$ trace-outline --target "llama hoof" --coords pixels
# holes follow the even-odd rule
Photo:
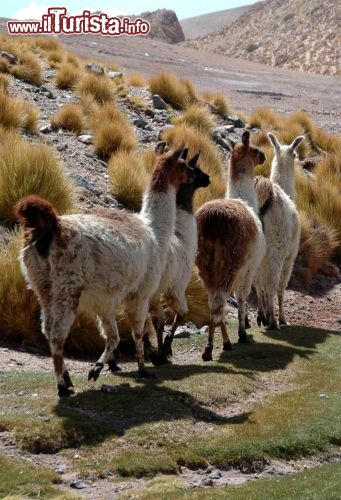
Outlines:
[[[63,373],[63,377],[65,384],[65,386],[68,388],[73,387],[73,384],[69,375],[69,372],[67,370]]]
[[[117,372],[121,371],[121,367],[118,366],[116,362],[117,361],[113,359],[108,361],[108,368],[110,372]]]
[[[248,344],[255,343],[254,339],[252,335],[248,335],[244,334],[246,335],[240,335],[238,341],[240,343]]]
[[[267,327],[266,326],[267,330],[280,330],[280,325],[279,327],[278,323],[274,322],[275,323],[270,323]]]
[[[102,364],[104,363],[96,363],[94,367],[89,371],[88,377],[88,381],[90,381],[92,378],[95,382],[97,380],[104,365]]]
[[[156,366],[160,366],[165,364],[169,364],[169,361],[165,353],[152,352],[154,353],[150,353],[149,358],[153,365]]]
[[[213,360],[212,356],[212,352],[213,348],[212,346],[207,346],[205,349],[205,350],[202,355],[202,360],[206,362],[211,361]]]
[[[156,378],[154,374],[152,374],[147,371],[143,369],[139,369],[138,372],[138,379],[154,379]]]
[[[162,349],[163,353],[167,356],[171,356],[173,355],[171,346],[172,344],[172,339],[166,337],[163,343],[163,345]]]
[[[264,314],[258,314],[257,317],[257,324],[260,328],[263,324],[263,326],[267,326],[268,325],[268,321],[265,316]]]
[[[61,397],[67,397],[73,394],[74,394],[74,390],[71,388],[67,387],[64,385],[58,384],[58,396]]]
[[[233,349],[232,345],[230,341],[226,342],[224,342],[223,345],[223,349],[224,351],[228,351],[233,350]]]

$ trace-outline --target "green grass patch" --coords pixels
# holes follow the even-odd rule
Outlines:
[[[207,337],[203,335],[176,341],[173,349],[180,353],[179,363],[149,370],[156,374],[156,379],[137,382],[135,362],[122,363],[123,371],[116,375],[102,375],[98,383],[89,386],[85,375],[73,377],[78,392],[74,397],[59,400],[55,394],[55,382],[52,374],[30,374],[8,373],[3,374],[1,406],[3,427],[12,431],[17,444],[32,452],[55,452],[59,450],[72,457],[73,447],[77,447],[81,456],[76,466],[83,472],[92,472],[105,477],[111,470],[122,476],[149,476],[158,473],[174,473],[178,466],[202,467],[210,463],[223,469],[232,465],[245,469],[252,468],[255,461],[267,462],[271,458],[290,459],[329,451],[341,442],[341,397],[339,391],[341,375],[338,366],[340,347],[338,335],[327,331],[296,327],[288,327],[272,334],[253,331],[257,343],[245,346],[239,345],[231,352],[221,352],[221,339],[217,336],[213,363],[203,364],[200,356]],[[97,390],[101,383],[118,385],[118,391],[110,395]],[[28,394],[22,397],[16,393],[20,390],[26,390]],[[232,338],[236,340],[234,324]]]

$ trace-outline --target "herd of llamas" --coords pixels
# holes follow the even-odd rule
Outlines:
[[[49,202],[37,196],[28,196],[19,200],[14,209],[17,220],[24,226],[23,246],[20,255],[20,265],[28,286],[37,296],[41,309],[41,329],[48,341],[53,360],[59,396],[67,396],[75,391],[63,357],[63,347],[77,313],[83,311],[92,316],[105,340],[105,350],[91,368],[88,378],[96,380],[106,363],[112,372],[119,370],[114,354],[120,340],[115,314],[117,306],[123,302],[135,343],[139,377],[146,378],[152,375],[145,369],[144,356],[146,350],[154,364],[163,364],[172,353],[172,340],[177,327],[184,322],[188,309],[185,293],[195,263],[207,292],[210,315],[207,344],[202,355],[204,361],[211,361],[215,329],[220,325],[224,351],[232,348],[224,318],[225,301],[234,292],[238,309],[238,341],[244,344],[253,340],[246,332],[249,325],[246,301],[253,285],[256,292],[258,304],[257,323],[271,329],[279,329],[286,321],[283,307],[284,295],[299,248],[300,224],[294,201],[294,167],[295,151],[305,136],[299,136],[289,145],[281,145],[274,134],[267,134],[274,150],[270,179],[255,175],[255,167],[266,160],[263,152],[250,144],[250,132],[245,130],[239,143],[231,143],[231,153],[225,198],[206,202],[193,214],[193,198],[196,190],[210,185],[210,177],[200,169],[200,153],[187,160],[188,152],[184,144],[169,152],[165,141],[156,145],[156,162],[143,198],[141,211],[137,214],[124,210],[112,210],[104,214],[76,214],[60,216]],[[162,294],[176,315],[169,334],[163,339],[165,320],[161,299]],[[157,335],[157,347],[152,346],[147,331],[147,320],[149,313]],[[279,312],[277,320],[274,306],[276,294],[278,298]]]

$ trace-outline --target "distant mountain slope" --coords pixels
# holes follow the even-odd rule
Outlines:
[[[317,0],[266,0],[251,6],[233,23],[195,41],[186,42],[188,46],[246,59],[274,66],[324,74],[340,75],[340,0],[328,0],[324,2]]]
[[[202,37],[222,27],[232,23],[234,21],[246,10],[250,7],[249,5],[220,11],[184,19],[180,20],[180,24],[184,33],[186,40]]]

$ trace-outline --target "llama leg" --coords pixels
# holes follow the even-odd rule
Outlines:
[[[277,254],[271,254],[269,256],[267,273],[266,278],[266,296],[268,323],[267,328],[271,330],[278,330],[279,326],[276,318],[274,304],[276,295],[278,288],[282,263],[282,259],[281,255]]]
[[[165,320],[164,311],[162,306],[159,299],[151,301],[150,306],[150,312],[157,337],[157,353],[155,357],[154,354],[151,358],[152,363],[158,365],[162,364],[167,362],[167,360],[163,354],[162,350],[163,342],[163,336]]]
[[[102,354],[98,360],[95,364],[90,370],[88,376],[89,382],[92,378],[95,382],[98,378],[103,367],[106,362],[109,366],[109,370],[113,372],[120,371],[120,367],[117,365],[115,357],[114,352],[118,345],[120,340],[115,316],[113,311],[113,314],[109,316],[103,316],[101,317],[97,316],[97,323],[101,334],[105,339],[105,348]]]
[[[48,322],[51,322],[51,330],[49,339],[49,343],[54,365],[55,373],[57,379],[58,395],[61,396],[68,396],[74,392],[72,388],[73,386],[69,373],[65,365],[63,355],[63,350],[64,344],[75,318],[75,311],[64,302],[59,305],[55,304],[54,307],[52,320],[48,319]]]
[[[138,374],[139,378],[151,378],[152,376],[149,372],[145,370],[144,357],[144,348],[143,341],[144,327],[148,313],[149,307],[149,299],[137,297],[133,295],[128,298],[125,303],[126,307],[126,311],[131,325],[133,337],[135,342],[136,354],[138,365]]]
[[[209,328],[208,335],[208,342],[202,355],[203,361],[212,361],[212,357],[214,336],[216,326],[222,322],[224,318],[223,317],[224,304],[226,298],[225,294],[218,292],[212,296],[209,296],[210,318]]]
[[[172,356],[173,355],[171,346],[173,341],[174,335],[177,328],[184,323],[184,318],[188,312],[188,308],[186,298],[183,291],[180,298],[174,295],[167,297],[167,302],[170,308],[176,312],[176,313],[171,329],[170,333],[165,337],[163,348],[163,352],[168,356]]]
[[[254,281],[255,291],[256,289],[257,303],[257,324],[260,328],[262,324],[265,326],[269,323],[266,316],[266,297],[265,293],[264,280],[266,272],[266,264],[264,260],[260,269],[257,273],[257,275]]]
[[[247,336],[246,331],[245,325],[246,309],[246,300],[251,290],[251,286],[253,279],[253,275],[249,268],[246,272],[243,279],[241,281],[241,285],[236,293],[238,309],[238,322],[239,320],[238,335],[239,339],[238,340],[239,343],[248,343],[253,342],[253,338]]]
[[[282,270],[279,284],[277,292],[278,296],[279,312],[279,323],[286,326],[287,322],[285,317],[284,306],[283,308],[284,302],[284,293],[290,279],[294,262],[296,256],[296,252],[289,255],[286,259],[283,266]]]

